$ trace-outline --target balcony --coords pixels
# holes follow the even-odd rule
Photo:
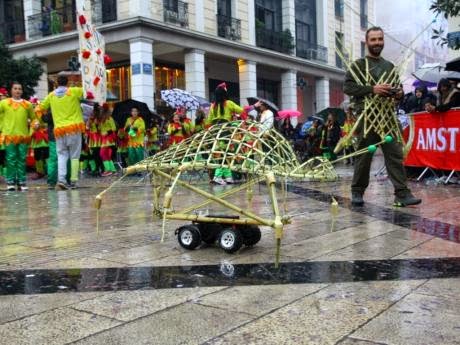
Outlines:
[[[31,40],[76,30],[76,9],[71,5],[62,8],[45,11],[28,17],[28,22],[29,38]],[[115,21],[117,20],[116,11],[116,0],[105,0],[101,1],[97,1],[94,6],[92,19],[94,24],[100,24]]]
[[[291,53],[294,46],[292,42],[292,35],[287,33],[286,31],[282,32],[270,30],[266,29],[262,27],[256,27],[256,42],[257,46],[280,52],[287,54]]]
[[[76,12],[74,6],[67,6],[62,8],[45,11],[28,17],[28,21],[29,39],[36,39],[61,33],[76,30]]]
[[[327,48],[310,42],[301,40],[296,40],[296,56],[309,60],[313,60],[322,62],[327,63],[328,61],[328,52]]]
[[[241,20],[230,17],[221,15],[217,15],[218,31],[218,36],[221,37],[236,41],[241,40]]]
[[[164,21],[168,23],[172,23],[178,25],[182,27],[188,27],[188,4],[182,1],[179,0],[175,1],[164,1]]]
[[[25,40],[25,31],[24,20],[15,20],[17,21],[0,22],[0,34],[3,38],[4,42],[7,44],[13,43],[17,43]]]

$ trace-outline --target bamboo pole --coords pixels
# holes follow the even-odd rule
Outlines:
[[[257,221],[266,226],[273,227],[276,221],[264,219],[260,217],[249,211],[243,209],[227,201],[223,200],[219,198],[214,195],[199,189],[182,181],[178,180],[177,183],[183,187],[212,200],[221,205],[235,211],[236,212],[244,215]],[[156,173],[172,181],[173,177],[159,170],[154,168]]]

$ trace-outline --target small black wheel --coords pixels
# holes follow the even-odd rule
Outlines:
[[[260,241],[261,237],[261,232],[259,227],[254,225],[250,225],[243,228],[242,231],[243,237],[243,241],[246,246],[252,246],[256,244]]]
[[[243,238],[241,233],[238,229],[234,229],[230,227],[227,227],[222,230],[219,235],[218,240],[219,245],[222,249],[228,253],[233,253],[239,250],[243,244]]]
[[[178,241],[181,246],[186,249],[192,250],[199,246],[201,243],[201,235],[199,229],[194,225],[186,225],[177,229],[177,231]]]

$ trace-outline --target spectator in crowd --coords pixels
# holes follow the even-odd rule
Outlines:
[[[273,111],[269,108],[269,106],[262,101],[259,101],[254,104],[255,108],[259,111],[260,115],[260,117],[259,121],[261,125],[261,129],[263,133],[264,132],[273,128],[274,124],[274,115]]]
[[[351,132],[353,127],[354,127],[356,120],[355,116],[354,116],[352,107],[348,107],[347,111],[346,112],[346,118],[342,127],[342,136],[344,137],[350,134]],[[355,150],[354,151],[353,141],[353,137],[350,138],[344,142],[344,155],[348,155],[352,154]],[[345,164],[354,164],[354,157],[351,157],[346,159]]]
[[[322,147],[326,157],[332,160],[336,159],[336,156],[334,152],[334,149],[340,139],[341,135],[341,129],[340,125],[337,120],[335,114],[329,112],[326,123],[323,128],[322,137]]]
[[[460,90],[447,79],[444,78],[439,81],[438,86],[438,91],[439,95],[437,104],[431,103],[426,104],[425,110],[432,113],[435,112],[444,112],[449,110],[455,107],[460,107]]]
[[[406,113],[411,113],[425,111],[426,104],[431,103],[436,103],[436,97],[433,95],[428,93],[428,89],[424,84],[415,88],[415,94],[408,99],[404,109]]]
[[[293,140],[294,138],[295,130],[291,123],[290,119],[288,118],[287,118],[282,121],[280,131],[283,136],[288,140]]]

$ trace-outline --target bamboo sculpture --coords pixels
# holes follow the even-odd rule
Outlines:
[[[289,142],[279,133],[273,129],[264,131],[259,123],[244,121],[236,121],[213,126],[209,130],[198,133],[182,142],[169,148],[126,169],[126,175],[142,172],[151,172],[154,183],[154,204],[153,209],[154,215],[163,215],[163,231],[162,240],[164,236],[164,223],[166,219],[185,220],[197,222],[209,222],[227,224],[265,225],[275,229],[276,249],[276,266],[279,261],[281,240],[283,235],[284,225],[290,222],[289,217],[282,216],[278,206],[275,176],[293,179],[300,179],[310,181],[335,181],[338,177],[331,163],[320,156],[300,164]],[[184,171],[226,168],[236,172],[241,172],[247,176],[247,182],[230,189],[219,195],[212,194],[188,183],[179,178]],[[267,183],[274,216],[274,218],[263,218],[246,208],[241,207],[224,199],[229,196],[246,189],[248,200],[251,199],[253,185],[265,179]],[[172,201],[176,185],[183,187],[194,193],[205,197],[206,201],[182,210],[173,210]],[[242,217],[233,219],[215,217],[211,218],[197,215],[192,212],[205,206],[211,202],[215,202],[233,211]],[[172,182],[171,186],[165,191],[163,180],[168,180]],[[159,203],[164,192],[163,203]]]

